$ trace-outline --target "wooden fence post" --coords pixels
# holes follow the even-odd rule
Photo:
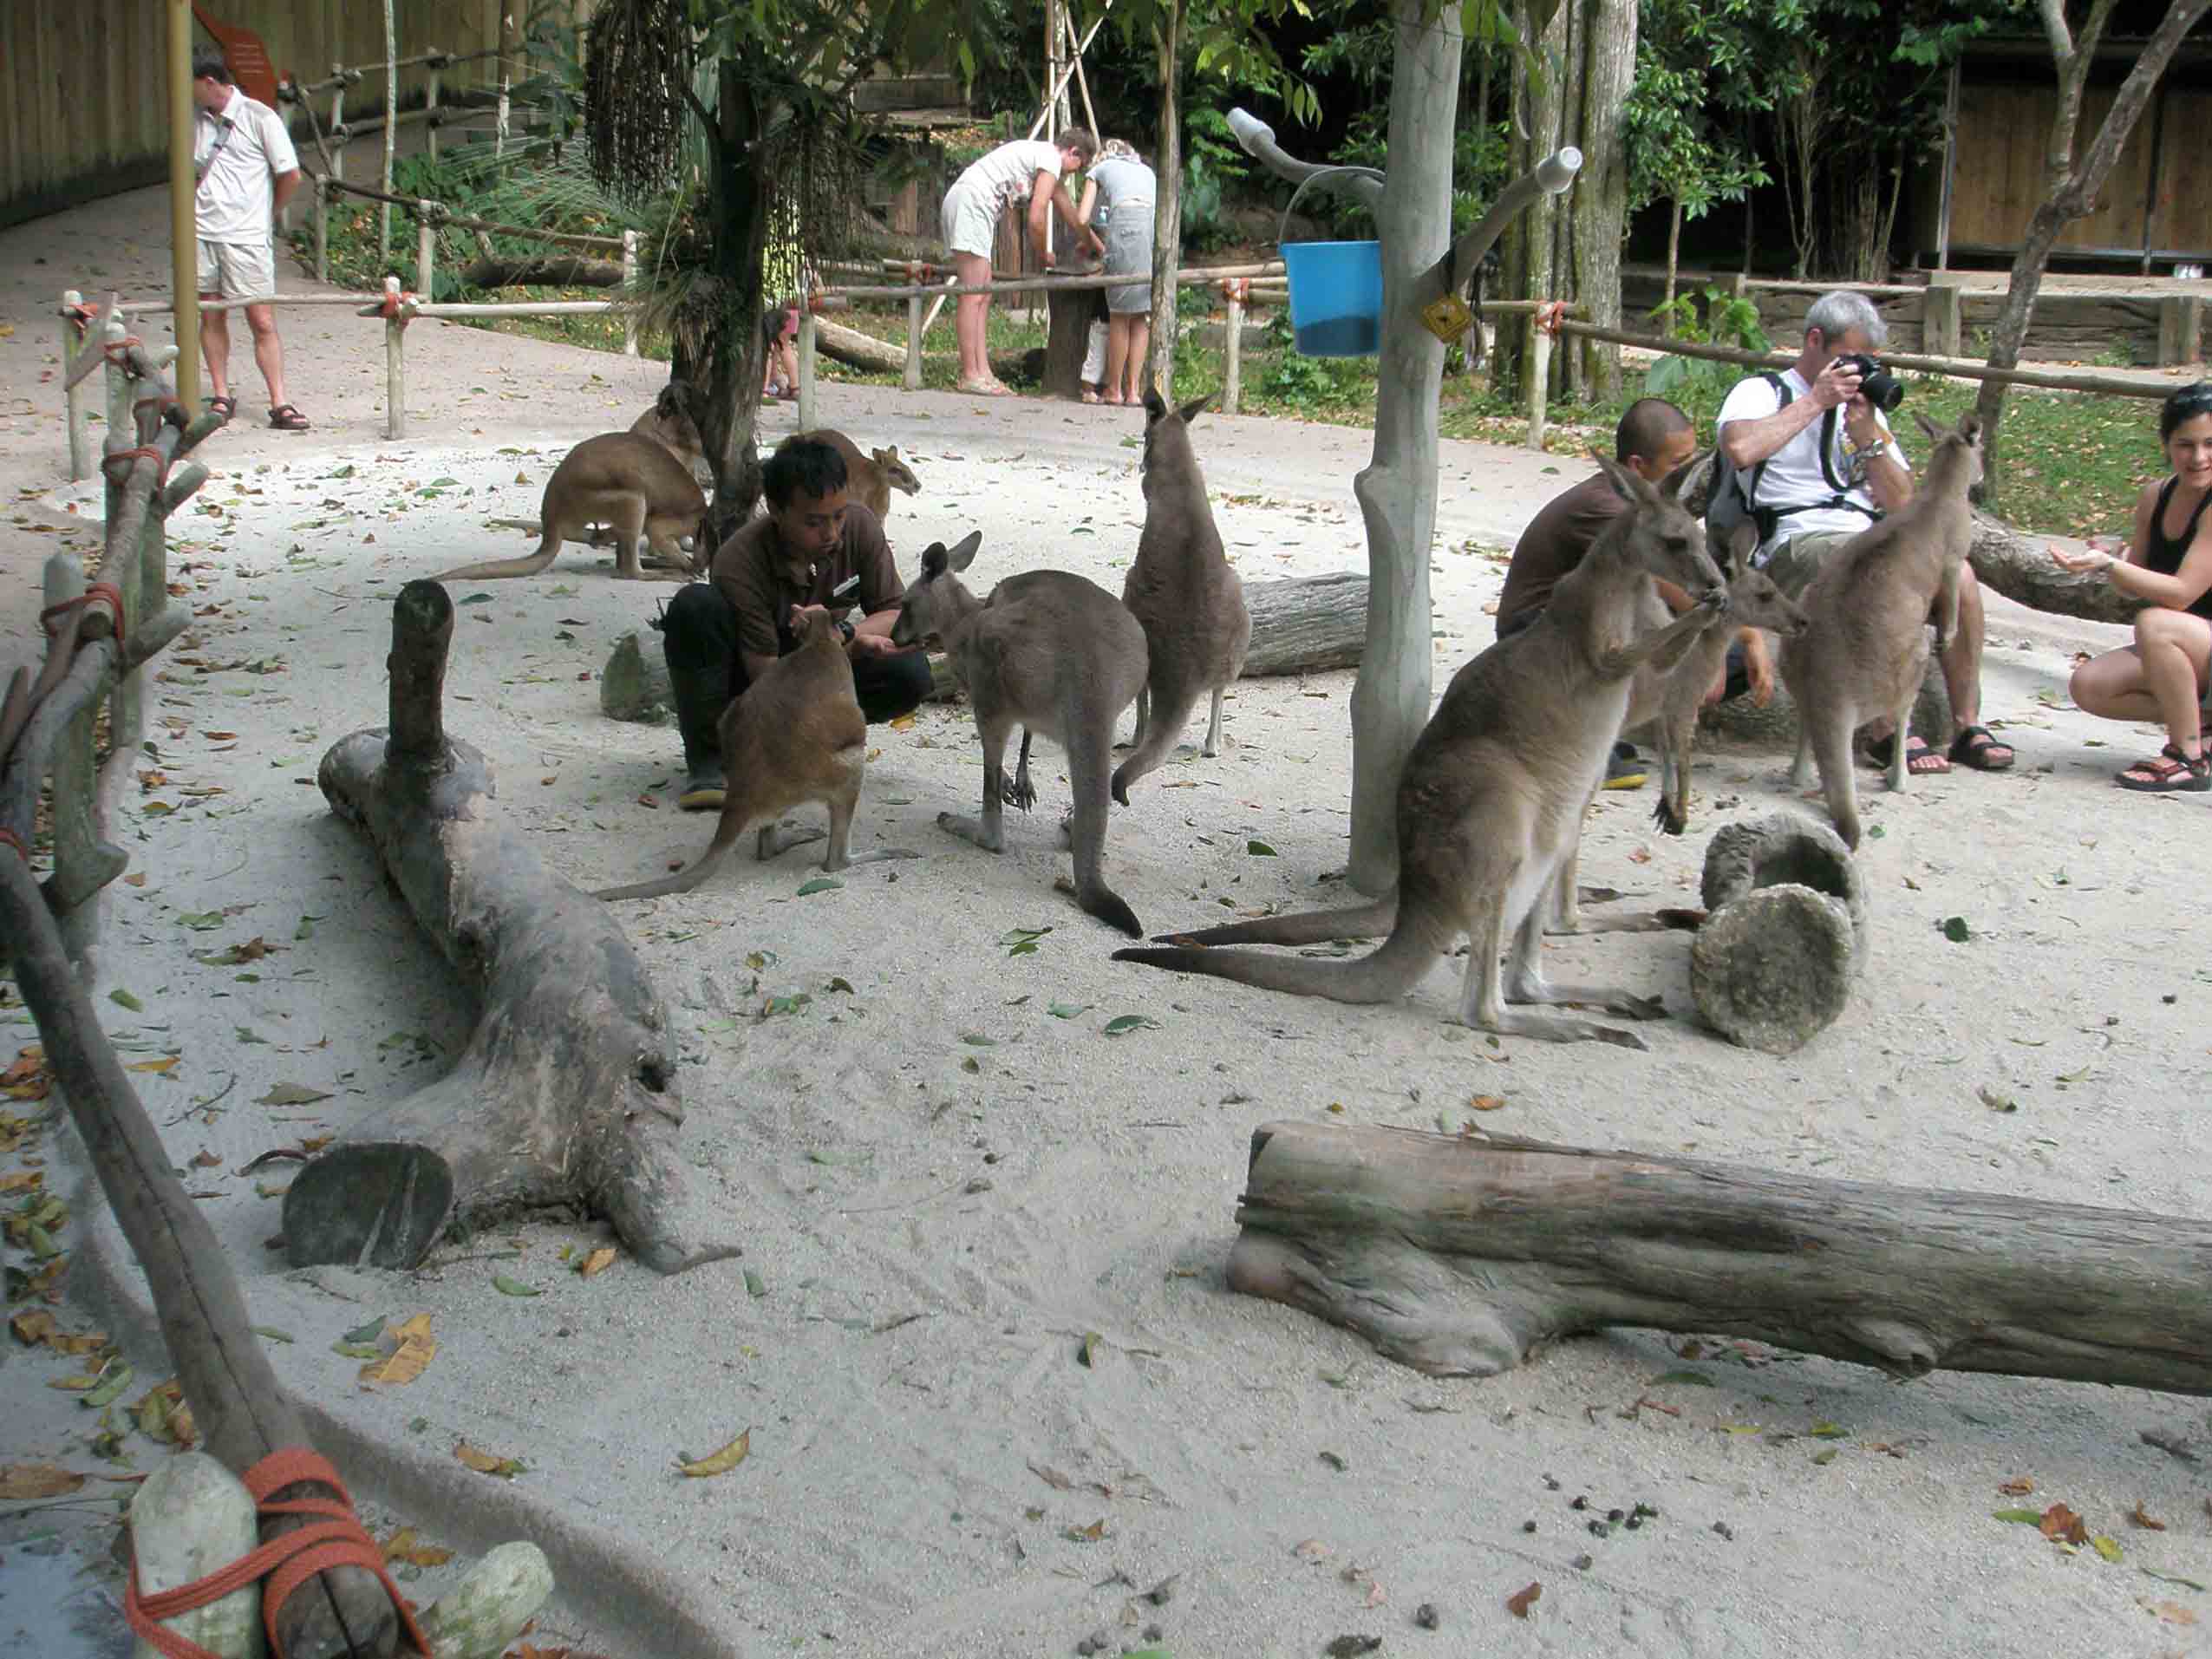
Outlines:
[[[816,424],[816,385],[818,358],[818,333],[816,316],[806,299],[801,298],[797,349],[799,376],[797,415],[799,431],[812,431]]]
[[[330,203],[327,180],[323,174],[315,174],[312,180],[316,220],[314,229],[315,269],[317,283],[328,283],[328,214]]]
[[[386,305],[390,313],[386,321],[387,394],[387,439],[399,439],[405,434],[403,356],[404,320],[398,313],[401,288],[396,277],[385,278]]]
[[[1237,279],[1230,279],[1225,284],[1227,298],[1222,413],[1228,416],[1238,414],[1241,392],[1241,348],[1244,314],[1243,291]]]
[[[1935,356],[1959,356],[1962,337],[1963,289],[1956,281],[1931,279],[1925,291],[1922,312],[1922,352]]]
[[[923,345],[925,325],[923,300],[917,292],[907,299],[907,337],[902,382],[904,389],[910,391],[920,389],[923,384]]]
[[[1538,315],[1532,311],[1529,317],[1530,340],[1524,370],[1529,381],[1526,389],[1529,421],[1526,447],[1543,451],[1547,418],[1548,386],[1553,342],[1551,333],[1541,324]]]
[[[633,303],[625,308],[623,317],[623,351],[625,356],[635,357],[639,355],[636,315],[634,306],[637,273],[637,232],[633,229],[625,229],[622,234],[623,288],[625,299]]]
[[[434,301],[435,219],[439,204],[427,200],[417,200],[416,206],[418,229],[417,245],[417,293],[426,301]]]
[[[436,160],[440,120],[440,74],[444,60],[441,55],[433,52],[429,56],[427,73],[426,143],[427,155],[434,163]],[[396,111],[390,113],[395,120]]]
[[[342,183],[344,178],[344,156],[347,137],[343,130],[343,109],[346,83],[344,66],[334,61],[331,69],[336,82],[332,95],[330,130],[334,141],[331,162],[332,176]]]
[[[2161,368],[2196,363],[2203,361],[2202,341],[2203,300],[2196,295],[2167,295],[2159,301],[2159,332],[2157,363]]]
[[[80,291],[66,291],[62,297],[62,373],[67,387],[65,393],[69,476],[73,483],[89,476],[93,467],[86,404],[88,395],[83,382],[72,380],[81,351],[98,349],[98,342],[86,330],[81,335],[77,312],[83,302]]]

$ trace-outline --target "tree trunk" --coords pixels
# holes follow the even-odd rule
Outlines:
[[[1158,38],[1161,99],[1156,159],[1155,249],[1151,291],[1151,325],[1146,375],[1163,397],[1172,402],[1178,290],[1174,277],[1180,265],[1182,147],[1179,118],[1179,45],[1184,0],[1175,0],[1168,8],[1164,34]]]
[[[1434,527],[1443,345],[1419,318],[1416,285],[1451,244],[1452,162],[1462,36],[1458,9],[1447,6],[1432,14],[1421,0],[1395,0],[1393,10],[1396,37],[1388,132],[1389,164],[1378,216],[1383,266],[1384,306],[1373,458],[1354,483],[1367,530],[1370,559],[1367,646],[1350,703],[1354,751],[1348,881],[1360,892],[1379,895],[1397,881],[1397,789],[1405,759],[1430,712],[1432,651],[1428,557]]]
[[[1682,199],[1678,193],[1671,199],[1664,301],[1665,307],[1672,308],[1676,297],[1679,266],[1679,251],[1680,234],[1683,219]]]
[[[1622,115],[1635,74],[1638,24],[1637,0],[1589,0],[1582,37],[1583,62],[1581,133],[1576,141],[1585,158],[1571,200],[1574,227],[1575,296],[1593,322],[1610,318],[1606,326],[1618,327],[1621,315],[1621,265],[1628,219],[1628,171]],[[1621,391],[1620,348],[1585,340],[1579,353],[1581,383],[1589,396],[1610,399]]]
[[[859,330],[844,327],[819,316],[815,319],[818,349],[825,356],[854,367],[878,372],[900,372],[904,369],[905,356],[904,346],[892,345]]]
[[[463,270],[460,281],[467,286],[486,290],[522,285],[617,287],[623,282],[623,269],[618,263],[577,257],[533,258],[508,258],[493,256],[481,258]]]
[[[1565,4],[1558,5],[1540,33],[1530,0],[1516,0],[1514,19],[1523,42],[1532,43],[1545,72],[1539,77],[1523,74],[1513,78],[1514,121],[1510,172],[1516,177],[1525,174],[1555,147],[1559,127],[1565,38]],[[1502,255],[1506,297],[1525,299],[1555,298],[1556,268],[1553,259],[1556,203],[1548,195],[1532,204],[1504,232]],[[1529,326],[1517,319],[1500,328],[1494,357],[1499,367],[1492,378],[1503,388],[1525,392],[1524,377],[1530,372]]]
[[[2065,39],[2062,17],[2046,21],[2058,30],[2052,42],[2059,73],[2060,96],[2046,151],[2046,195],[2033,216],[2013,268],[2005,305],[1993,333],[1988,364],[2007,369],[2018,364],[2046,260],[2066,224],[2091,212],[2157,83],[2189,31],[2212,5],[2212,0],[2173,0],[2165,16],[2137,56],[2103,123],[2077,167],[2072,160],[2082,90],[2111,3],[2099,0],[2077,42]],[[1984,382],[1975,405],[1982,421],[1985,457],[1984,500],[1993,506],[2000,500],[2002,469],[2000,440],[2006,392],[2002,382]]]
[[[410,582],[395,601],[389,729],[355,732],[325,754],[318,780],[334,811],[367,833],[415,917],[453,965],[479,983],[481,1009],[468,1047],[450,1074],[349,1128],[295,1178],[283,1201],[288,1259],[413,1268],[454,1220],[479,1226],[519,1209],[571,1204],[607,1219],[640,1261],[665,1274],[737,1253],[715,1209],[694,1194],[692,1173],[676,1143],[683,1114],[676,1089],[676,1055],[665,1008],[613,913],[541,865],[531,837],[502,823],[483,756],[443,735],[440,698],[453,607],[441,584]]]
[[[1227,1280],[1234,1290],[1284,1302],[1360,1333],[1387,1356],[1432,1375],[1488,1375],[1515,1368],[1551,1340],[1612,1325],[1739,1336],[1871,1366],[1903,1379],[1945,1368],[2212,1394],[2212,1298],[2188,1293],[2212,1257],[2212,1222],[1974,1193],[1814,1179],[1700,1161],[1371,1127],[1282,1121],[1256,1130]]]

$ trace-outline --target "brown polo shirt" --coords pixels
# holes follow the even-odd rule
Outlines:
[[[788,631],[787,618],[792,609],[828,602],[835,588],[857,572],[861,579],[853,611],[863,617],[895,605],[904,589],[879,520],[865,506],[850,504],[839,540],[827,558],[813,564],[786,555],[773,519],[764,516],[748,521],[725,541],[713,559],[708,578],[734,610],[740,650],[756,656],[780,656],[795,648],[798,640]]]

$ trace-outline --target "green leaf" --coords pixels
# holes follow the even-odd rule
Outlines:
[[[2123,1558],[2123,1550],[2117,1541],[2108,1535],[2092,1535],[2090,1541],[2091,1546],[2100,1557],[2109,1563],[2117,1564]]]
[[[1095,1005],[1054,1003],[1047,1005],[1047,1011],[1052,1016],[1061,1019],[1073,1019]]]
[[[503,1274],[495,1274],[493,1282],[495,1290],[505,1296],[520,1297],[532,1297],[543,1294],[542,1290]]]
[[[95,1409],[108,1406],[121,1395],[133,1381],[134,1371],[129,1362],[115,1358],[101,1374],[101,1379],[97,1387],[79,1396],[79,1404],[84,1408]]]
[[[832,877],[817,877],[806,882],[797,890],[796,896],[804,897],[827,891],[840,889],[844,885],[841,880]]]
[[[294,1106],[308,1104],[331,1098],[332,1093],[291,1082],[279,1082],[272,1087],[264,1096],[257,1098],[255,1103],[278,1106]]]
[[[1249,839],[1247,846],[1248,855],[1257,857],[1274,857],[1278,856],[1276,850],[1267,843],[1257,839]]]
[[[849,981],[841,976],[835,976],[831,979],[825,987],[825,993],[833,993],[855,994],[853,986]]]
[[[1816,1453],[1811,1460],[1814,1466],[1825,1466],[1832,1462],[1838,1454],[1838,1448],[1830,1447]]]
[[[1677,1368],[1652,1378],[1646,1386],[1652,1388],[1674,1385],[1685,1385],[1707,1387],[1716,1386],[1711,1378],[1699,1372]]]
[[[962,1033],[960,1040],[964,1043],[973,1047],[984,1048],[998,1046],[998,1040],[981,1033]]]
[[[460,605],[470,605],[491,602],[493,595],[488,592],[480,591],[467,596],[456,603]]]
[[[811,1003],[812,999],[810,994],[801,992],[784,996],[777,996],[767,999],[763,1009],[763,1018],[795,1013]]]
[[[1024,940],[1009,947],[1008,952],[1009,958],[1036,953],[1038,947],[1034,941]]]
[[[345,1342],[357,1344],[372,1344],[377,1342],[385,1329],[388,1321],[383,1317],[379,1317],[345,1332],[342,1339]]]
[[[2147,1567],[2139,1567],[2138,1571],[2144,1575],[2162,1582],[2177,1584],[2196,1591],[2202,1592],[2208,1589],[2206,1584],[2192,1579],[2161,1571]]]
[[[1826,1440],[1849,1438],[1850,1431],[1831,1421],[1824,1421],[1815,1424],[1810,1432],[1813,1437]]]
[[[342,1341],[333,1343],[332,1351],[343,1356],[362,1361],[376,1361],[385,1356],[376,1342],[356,1342]]]
[[[127,990],[119,988],[110,991],[110,1001],[133,1012],[142,1012],[144,1005],[140,999]]]
[[[1941,925],[1942,933],[1951,943],[1965,943],[1970,938],[1970,931],[1965,918],[1959,916],[1954,916],[1944,919]]]
[[[179,913],[176,919],[181,924],[197,931],[210,931],[224,926],[224,918],[219,911]]]
[[[325,475],[327,479],[336,480],[349,479],[355,475],[356,469],[353,464],[348,463],[336,469]]]
[[[2042,1511],[2032,1508],[2008,1508],[1993,1512],[1993,1518],[2002,1522],[2039,1525],[2042,1519]]]
[[[1141,1029],[1160,1029],[1159,1022],[1143,1015],[1127,1014],[1113,1018],[1103,1027],[1103,1034],[1109,1037],[1117,1037]]]
[[[236,1026],[234,1029],[237,1041],[243,1044],[258,1044],[267,1046],[267,1040],[260,1036],[248,1027]]]
[[[748,1294],[756,1298],[765,1297],[767,1293],[767,1288],[762,1277],[756,1271],[748,1269],[744,1270],[744,1280]]]
[[[274,1326],[255,1325],[249,1328],[256,1334],[268,1339],[289,1344],[295,1343],[296,1338],[292,1334]]]
[[[315,924],[324,917],[309,914],[302,914],[293,937],[296,942],[311,939],[315,932]]]
[[[747,967],[756,972],[762,971],[780,960],[779,955],[772,950],[757,950],[748,954],[745,959]]]

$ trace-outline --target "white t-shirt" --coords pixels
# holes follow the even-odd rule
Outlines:
[[[958,182],[962,190],[980,192],[988,203],[990,216],[995,219],[1011,206],[1030,200],[1036,175],[1041,171],[1058,180],[1061,177],[1060,149],[1057,144],[1041,140],[1008,142],[978,159],[963,172]]]
[[[200,109],[194,122],[194,164],[200,179],[196,193],[197,235],[200,240],[229,244],[266,244],[272,235],[272,179],[298,169],[297,155],[282,119],[270,108],[250,98],[234,87],[229,101],[219,115]]]
[[[1755,506],[1778,507],[1830,500],[1838,493],[1822,463],[1821,438],[1829,423],[1824,415],[1804,428],[1770,458],[1758,487]],[[1818,506],[1789,513],[1780,520],[1775,535],[1759,547],[1753,561],[1763,565],[1778,544],[1795,535],[1818,532],[1856,533],[1874,521],[1867,513],[1842,507]],[[1715,421],[1722,432],[1732,421],[1760,419],[1777,413],[1783,405],[1776,389],[1764,378],[1755,375],[1739,382],[1730,392]],[[1833,426],[1830,463],[1835,479],[1845,483],[1847,498],[1871,510],[1876,506],[1862,477],[1853,479],[1847,447],[1843,418],[1839,407]],[[1792,367],[1780,374],[1794,401],[1810,396],[1809,383]],[[1890,433],[1888,423],[1877,408],[1874,413],[1886,436]],[[1901,464],[1910,466],[1900,446],[1896,453]]]

